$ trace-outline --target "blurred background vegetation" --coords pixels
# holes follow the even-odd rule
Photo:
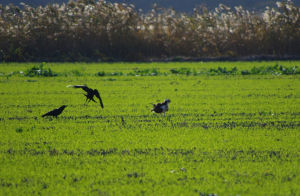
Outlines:
[[[264,11],[267,6],[271,7],[276,7],[276,0],[254,0],[250,1],[244,0],[187,0],[131,0],[110,0],[110,2],[115,3],[119,3],[134,4],[137,9],[141,9],[146,12],[152,9],[151,5],[157,4],[163,7],[168,8],[172,7],[176,10],[180,12],[191,13],[195,7],[195,5],[205,5],[210,11],[216,7],[221,3],[230,7],[238,6],[240,5],[244,8],[250,11]],[[3,5],[7,4],[7,5],[11,3],[15,5],[20,5],[21,1],[22,2],[34,7],[39,6],[45,6],[50,3],[50,4],[57,3],[68,3],[69,0],[3,0],[1,1]],[[300,0],[294,0],[294,5],[300,5]]]
[[[39,6],[28,4],[16,4],[0,5],[0,61],[90,61],[142,61],[153,58],[182,57],[215,57],[219,56],[240,57],[252,55],[299,55],[300,49],[300,30],[299,7],[291,1],[276,2],[275,7],[266,7],[260,12],[248,10],[238,4],[230,7],[224,4],[220,4],[212,10],[203,4],[195,5],[190,13],[154,4],[151,10],[145,11],[139,9],[132,4],[123,4],[89,0],[77,0],[66,3],[50,4]]]

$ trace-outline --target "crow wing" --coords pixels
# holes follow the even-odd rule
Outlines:
[[[62,113],[62,110],[58,109],[55,109],[43,115],[42,116],[42,117],[47,116],[56,116]]]
[[[99,99],[102,109],[104,107],[99,93],[97,89],[94,89],[94,95]]]
[[[92,89],[89,88],[85,85],[74,85],[74,88],[82,88],[85,92],[89,93]]]
[[[48,112],[49,113],[47,113],[43,115],[42,116],[42,117],[47,116],[55,116],[56,117],[62,113],[65,108],[66,107],[68,107],[64,105],[62,106],[61,107]]]

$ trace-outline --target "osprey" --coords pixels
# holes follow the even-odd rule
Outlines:
[[[83,95],[87,96],[86,97],[86,101],[85,104],[87,101],[87,105],[91,100],[94,101],[96,103],[97,103],[94,99],[93,97],[95,96],[99,99],[101,107],[103,108],[104,107],[99,93],[97,89],[94,89],[94,90],[90,88],[89,88],[85,85],[69,85],[66,87],[81,88],[86,92],[88,93]]]
[[[156,113],[163,113],[165,117],[165,111],[166,113],[169,109],[169,106],[168,105],[171,101],[169,99],[165,99],[164,102],[155,104],[153,104],[153,108],[154,109],[150,110]]]
[[[48,116],[52,116],[57,118],[57,116],[61,114],[65,108],[66,107],[68,106],[64,105],[47,113],[41,116],[41,117]]]

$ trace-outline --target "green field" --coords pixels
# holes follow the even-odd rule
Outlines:
[[[17,64],[19,63],[0,64],[0,110],[0,195],[220,195],[300,195],[300,122],[299,118],[300,112],[300,78],[296,66],[300,66],[299,60],[288,62],[249,62],[173,63],[89,63],[45,63],[42,68],[56,76],[48,77],[31,72],[34,67],[41,67],[39,63]],[[90,102],[86,107],[82,89],[65,88],[73,84],[86,84],[90,87],[98,89],[102,98],[104,109],[97,103]],[[166,98],[171,100],[170,109],[165,116],[151,113],[152,103],[161,102]],[[275,65],[287,67],[275,73],[271,71],[254,74],[242,74],[243,70],[256,70],[252,67],[274,67]],[[69,105],[58,118],[46,117],[42,119],[41,115],[62,105]],[[215,70],[219,67],[231,71],[235,66],[238,71],[229,73]],[[284,70],[291,70],[294,66],[294,74],[285,74]],[[151,72],[156,72],[155,76],[151,76]]]

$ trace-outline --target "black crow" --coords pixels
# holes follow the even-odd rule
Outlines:
[[[86,96],[86,100],[85,104],[87,101],[87,105],[91,100],[97,103],[94,99],[93,97],[95,96],[99,99],[101,107],[103,108],[104,107],[99,93],[97,89],[94,89],[94,90],[90,88],[89,88],[85,85],[69,85],[66,87],[81,88],[86,92],[87,92],[87,94],[83,94]]]
[[[163,103],[161,103],[153,104],[153,108],[154,109],[150,110],[156,113],[163,113],[165,117],[165,111],[166,113],[169,109],[168,105],[171,101],[169,99],[165,99]]]
[[[68,106],[64,105],[47,113],[41,116],[41,117],[48,116],[52,116],[57,118],[57,116],[61,114],[65,108],[66,107]]]

